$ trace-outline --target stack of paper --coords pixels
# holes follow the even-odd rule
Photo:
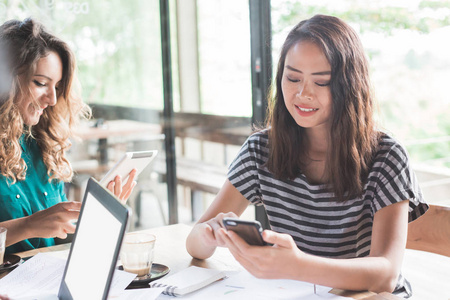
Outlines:
[[[37,299],[42,300],[53,299],[57,299],[57,296],[64,271],[66,260],[55,256],[55,253],[39,253],[15,269],[5,277],[0,280],[0,294],[8,295],[12,299]],[[110,296],[116,295],[118,299],[127,297],[125,289],[135,277],[135,274],[131,274],[120,270],[116,270],[111,285]],[[153,299],[159,295],[158,292]],[[90,268],[86,268],[87,273]]]

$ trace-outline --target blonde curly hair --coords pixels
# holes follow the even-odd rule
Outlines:
[[[35,139],[42,152],[43,160],[47,168],[47,173],[52,180],[70,181],[73,175],[71,166],[66,156],[66,152],[71,146],[70,138],[74,136],[74,127],[82,117],[89,118],[91,114],[90,108],[80,99],[77,83],[75,56],[67,44],[47,31],[41,23],[29,18],[23,21],[11,20],[0,26],[0,174],[8,179],[12,185],[18,180],[25,180],[27,168],[24,161],[21,157],[22,151],[19,141],[22,134]],[[55,106],[50,106],[45,109],[37,125],[33,126],[26,126],[19,110],[20,103],[31,96],[30,83],[38,62],[41,58],[46,56],[51,52],[57,53],[61,60],[63,65],[62,79],[58,87],[57,102]]]

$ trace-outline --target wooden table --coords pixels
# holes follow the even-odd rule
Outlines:
[[[77,128],[76,133],[79,136],[84,140],[93,139],[98,139],[107,138],[113,136],[123,136],[139,134],[151,134],[159,136],[161,135],[161,126],[158,124],[153,124],[130,120],[121,119],[119,120],[112,120],[104,121],[103,124],[97,127],[90,126],[86,123]]]
[[[151,136],[151,139],[158,140],[163,140],[165,135],[161,133],[161,126],[158,124],[153,124],[130,120],[121,119],[119,120],[109,120],[103,122],[97,126],[91,126],[87,123],[83,123],[77,128],[75,132],[81,139],[86,140],[99,139],[99,162],[104,165],[108,163],[107,149],[108,145],[106,140],[111,137],[138,136],[147,135]]]
[[[148,229],[143,231],[155,234],[157,238],[155,248],[154,262],[166,265],[171,269],[170,273],[175,273],[193,265],[200,267],[218,269],[228,271],[242,270],[242,268],[226,248],[218,248],[211,258],[204,260],[200,260],[192,258],[185,249],[185,244],[186,238],[191,230],[190,226],[182,224],[177,224],[161,227]],[[377,294],[370,292],[360,292],[344,291],[333,289],[332,293],[356,299],[368,299],[372,300],[395,299],[401,299],[388,293]],[[41,248],[16,254],[22,257],[28,257],[44,252],[59,251],[69,249],[70,244],[64,244],[45,248]],[[0,274],[0,278],[6,274]]]

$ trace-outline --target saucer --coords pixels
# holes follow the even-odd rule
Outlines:
[[[0,273],[2,272],[11,270],[18,266],[21,262],[22,260],[20,256],[9,254],[5,254],[3,259],[4,263],[0,265]]]
[[[133,280],[127,288],[140,287],[149,287],[148,284],[152,281],[159,279],[166,275],[170,272],[170,268],[164,265],[156,263],[153,263],[152,266],[151,270],[150,275],[138,276],[134,279]],[[123,266],[121,264],[118,268],[119,270],[123,270]]]

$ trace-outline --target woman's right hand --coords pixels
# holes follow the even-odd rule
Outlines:
[[[203,223],[196,224],[200,227],[199,231],[203,229],[202,239],[203,237],[205,245],[212,247],[223,247],[226,245],[224,240],[219,236],[216,233],[219,229],[224,227],[222,222],[223,218],[227,217],[231,217],[235,218],[239,217],[235,213],[231,212],[226,213],[219,213],[213,218]]]
[[[216,247],[222,247],[226,245],[224,240],[216,234],[219,229],[223,228],[223,224],[222,221],[224,217],[237,217],[236,213],[230,212],[226,213],[218,213],[215,217],[203,222],[196,224],[193,228],[186,241],[186,247],[188,252],[194,257],[198,259],[205,259],[211,256],[215,251]]]
[[[31,237],[52,238],[57,237],[61,239],[65,239],[68,233],[74,233],[76,227],[72,222],[73,220],[77,220],[81,209],[81,202],[61,202],[47,209],[35,213],[28,217],[27,218],[27,226],[30,232]]]
[[[222,238],[218,238],[217,231],[223,227],[222,221],[224,217],[236,217],[242,214],[249,204],[249,201],[233,186],[229,180],[226,181],[213,202],[199,220],[197,224],[193,228],[186,240],[186,249],[192,257],[199,259],[205,259],[212,256],[218,246],[222,247],[226,245]]]

